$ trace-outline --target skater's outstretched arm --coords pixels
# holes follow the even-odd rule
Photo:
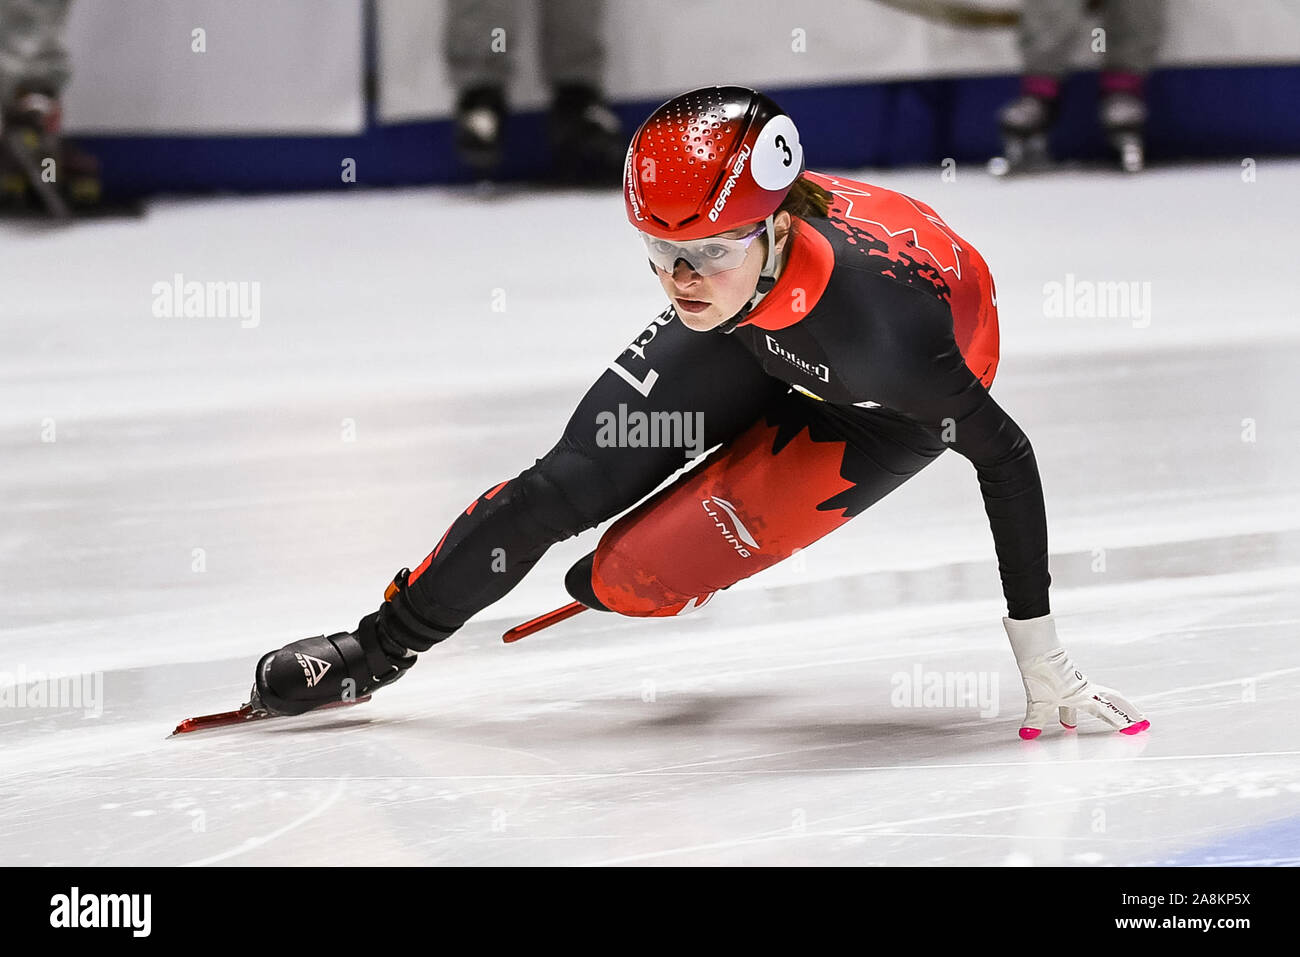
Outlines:
[[[895,407],[921,422],[974,464],[994,539],[1008,615],[1002,619],[1024,682],[1027,705],[1019,736],[1034,739],[1054,717],[1066,728],[1075,728],[1081,710],[1130,735],[1150,726],[1140,710],[1116,690],[1092,683],[1064,649],[1050,611],[1047,526],[1042,486],[1034,453],[1028,437],[1006,411],[1002,409],[968,367],[954,339],[950,313],[943,302],[893,282],[872,299],[873,308],[896,308],[906,320],[895,325],[908,346],[897,353],[901,358],[872,385]]]
[[[994,540],[1008,613],[1012,619],[1032,618],[1049,613],[1049,589],[1047,527],[1041,482],[1030,439],[996,402],[968,366],[954,338],[952,314],[947,303],[929,293],[880,276],[862,274],[859,300],[870,315],[864,318],[867,328],[888,330],[888,340],[867,342],[860,350],[865,354],[861,362],[845,365],[845,378],[856,399],[875,401],[915,419],[975,465]]]

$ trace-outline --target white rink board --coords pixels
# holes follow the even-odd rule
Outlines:
[[[607,50],[607,89],[612,100],[667,98],[681,91],[722,82],[741,83],[761,89],[884,81],[912,78],[1016,73],[1020,63],[1014,28],[971,30],[938,23],[868,0],[712,0],[660,0],[650,5],[634,0],[609,0],[604,32]],[[1300,57],[1300,6],[1286,0],[1168,0],[1167,34],[1158,59],[1165,66],[1295,63]],[[379,117],[389,123],[450,116],[456,97],[440,52],[447,11],[445,0],[378,0]],[[509,88],[510,103],[525,109],[545,106],[549,95],[538,57],[537,4],[521,3],[517,30],[507,33],[508,48],[518,64]],[[1086,22],[1081,22],[1077,68],[1095,68]],[[1016,3],[984,4],[1006,10]]]
[[[160,3],[155,0],[78,0],[71,4],[66,37],[73,74],[64,96],[66,129],[79,134],[356,134],[364,125],[362,0],[188,0]],[[193,30],[203,29],[204,52],[194,52]]]

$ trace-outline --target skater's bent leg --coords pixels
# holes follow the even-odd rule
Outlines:
[[[646,328],[588,391],[572,415],[559,442],[530,468],[478,496],[451,525],[426,559],[406,578],[406,604],[418,619],[447,634],[513,589],[552,545],[595,526],[634,505],[692,459],[744,429],[787,386],[766,375],[740,344],[722,335],[692,332],[669,314]],[[416,650],[427,648],[432,641],[414,636],[409,643]]]
[[[882,410],[844,410],[793,393],[780,399],[748,430],[729,443],[701,469],[689,473],[623,517],[605,533],[595,553],[591,578],[595,596],[604,607],[629,616],[673,616],[699,607],[716,592],[782,560],[849,521],[937,458],[946,447],[940,437],[912,421]]]

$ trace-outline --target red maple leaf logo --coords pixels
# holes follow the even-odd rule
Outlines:
[[[923,208],[908,196],[885,189],[869,190],[859,183],[844,183],[834,177],[824,176],[826,188],[844,203],[843,218],[877,227],[892,246],[904,246],[915,250],[942,272],[948,272],[961,279],[961,248],[948,226],[931,211]]]

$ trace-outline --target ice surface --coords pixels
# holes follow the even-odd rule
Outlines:
[[[0,667],[10,684],[0,715],[0,864],[606,863],[1109,864],[1300,861],[1300,748],[1295,737],[1300,671],[1300,414],[1293,399],[1300,353],[1293,221],[1300,204],[1300,163],[1260,161],[1256,183],[1243,182],[1237,164],[995,182],[978,173],[853,173],[923,198],[987,257],[997,279],[1004,353],[994,393],[1032,438],[1046,487],[1059,631],[1078,664],[1146,709],[1153,730],[1129,739],[1085,718],[1077,733],[1017,740],[1024,695],[999,619],[1004,614],[988,526],[971,466],[948,455],[841,531],[680,619],[640,621],[590,612],[509,647],[499,641],[505,627],[566,602],[562,573],[599,538],[599,528],[554,548],[517,589],[427,656],[402,682],[356,709],[165,741],[179,718],[239,705],[259,654],[296,637],[353,627],[399,567],[418,563],[469,499],[527,466],[553,443],[581,392],[663,306],[615,194],[438,189],[156,203],[145,220],[52,229],[3,226],[0,265]],[[260,320],[155,318],[153,285],[184,279],[260,282]],[[1045,317],[1045,283],[1149,281],[1151,320]],[[914,672],[973,672],[997,690],[994,708],[897,706],[896,689]],[[102,713],[14,704],[35,672],[102,673]]]

